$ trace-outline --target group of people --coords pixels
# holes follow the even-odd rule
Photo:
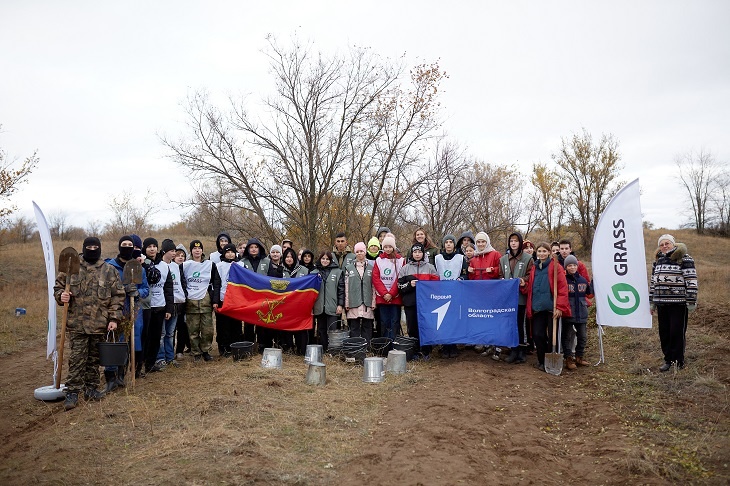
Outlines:
[[[257,342],[260,351],[273,345],[304,355],[308,344],[320,343],[327,352],[329,331],[347,326],[352,337],[395,337],[402,333],[401,315],[405,314],[406,332],[417,340],[419,335],[416,307],[417,283],[422,280],[459,280],[520,279],[516,322],[519,342],[504,358],[505,363],[526,363],[526,355],[536,351],[538,369],[545,370],[545,354],[552,339],[553,318],[562,318],[561,337],[565,367],[570,370],[590,364],[585,358],[588,313],[593,291],[587,267],[574,256],[570,240],[535,245],[516,231],[509,235],[504,255],[493,247],[486,232],[464,232],[458,239],[450,233],[442,238],[440,250],[422,227],[415,231],[405,257],[389,228],[382,227],[367,243],[359,242],[350,248],[345,232],[335,235],[333,248],[316,254],[307,248],[296,252],[292,241],[287,239],[266,249],[257,237],[235,245],[227,232],[216,237],[216,249],[207,259],[201,240],[192,240],[187,248],[166,238],[159,246],[157,239],[126,235],[119,239],[117,257],[101,260],[101,240],[91,236],[83,242],[80,274],[71,276],[71,292],[64,291],[65,275],[59,272],[54,292],[59,305],[69,305],[69,331],[71,347],[65,409],[75,408],[81,392],[87,400],[95,400],[125,384],[125,366],[105,368],[106,390],[99,391],[99,358],[96,343],[126,322],[135,329],[135,374],[139,377],[176,365],[187,351],[195,361],[211,361],[214,335],[220,357],[231,356],[231,344],[240,341]],[[239,321],[219,312],[225,299],[230,265],[237,265],[259,274],[279,278],[294,278],[315,273],[321,274],[321,287],[313,309],[313,328],[289,333]],[[685,248],[674,246],[674,239],[667,235],[661,241],[652,276],[652,309],[658,311],[665,362],[661,370],[668,370],[670,363],[684,364],[684,332],[686,328],[686,311],[696,304],[697,287],[694,265]],[[135,258],[143,265],[141,283],[123,282],[124,266]],[[474,345],[476,351],[500,361],[504,351],[498,347]],[[458,342],[441,346],[440,357],[453,358],[459,355]],[[428,360],[433,352],[430,346],[416,344],[415,357]],[[676,288],[686,284],[683,301]],[[140,311],[130,317],[131,304]],[[126,340],[123,330],[118,339]],[[676,310],[685,305],[684,314]]]

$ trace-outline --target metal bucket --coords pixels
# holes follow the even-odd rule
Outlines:
[[[248,341],[243,341],[241,342],[235,342],[230,345],[232,356],[234,361],[236,361],[250,357],[254,354],[254,349],[255,343]]]
[[[404,374],[406,371],[406,352],[397,350],[392,350],[388,353],[387,364],[387,372],[394,374]]]
[[[322,361],[323,351],[323,345],[307,345],[305,353],[304,362],[308,364],[309,363],[314,363]]]
[[[308,366],[307,371],[305,376],[305,380],[306,384],[313,385],[317,385],[322,386],[326,384],[326,364],[319,362],[310,362]]]
[[[380,383],[384,381],[385,371],[383,365],[383,357],[368,357],[364,359],[363,372],[363,382],[368,383]]]
[[[262,367],[268,369],[282,369],[282,350],[278,348],[264,348],[261,364]]]
[[[332,330],[328,332],[328,352],[335,354],[339,353],[342,348],[344,340],[349,337],[349,330]]]

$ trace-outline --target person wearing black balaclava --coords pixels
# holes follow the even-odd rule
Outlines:
[[[140,369],[142,365],[142,332],[143,328],[142,311],[139,301],[149,296],[149,287],[145,272],[142,272],[142,283],[136,285],[132,283],[125,285],[126,294],[123,313],[126,320],[131,318],[129,314],[131,310],[130,299],[134,299],[135,318],[130,320],[135,324],[135,340],[134,347],[136,367]],[[133,236],[125,235],[118,240],[118,256],[113,259],[105,259],[106,263],[111,264],[118,272],[122,280],[125,264],[134,258]],[[125,366],[106,367],[104,372],[106,381],[106,393],[110,392],[117,388],[125,386]],[[118,338],[120,342],[127,342],[126,337],[123,332],[119,332]]]
[[[101,241],[95,237],[88,237],[84,240],[78,274],[70,277],[70,291],[66,291],[66,273],[58,272],[54,287],[54,298],[59,305],[68,305],[67,331],[69,335],[70,349],[68,375],[66,381],[64,408],[69,411],[77,406],[79,395],[83,390],[83,397],[88,401],[102,399],[105,393],[98,391],[100,358],[97,345],[108,331],[116,330],[122,319],[122,311],[125,295],[125,291],[117,271],[101,259]]]

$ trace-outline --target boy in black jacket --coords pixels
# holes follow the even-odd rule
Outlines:
[[[585,295],[593,294],[592,285],[582,276],[578,272],[578,262],[575,256],[570,255],[564,259],[572,318],[563,318],[561,337],[566,369],[576,369],[576,365],[587,366],[591,364],[583,358],[587,339],[587,332],[586,327],[588,316],[588,308]],[[572,338],[570,331],[574,326],[577,337],[577,343],[574,356],[570,350]]]

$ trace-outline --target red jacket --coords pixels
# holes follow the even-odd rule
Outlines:
[[[557,284],[558,289],[557,298],[557,308],[562,311],[563,317],[571,317],[571,310],[568,295],[568,288],[565,275],[565,271],[561,265],[557,264],[558,273]],[[532,296],[535,272],[537,264],[532,266],[529,275],[527,285],[519,289],[523,294],[527,294],[527,317],[532,318]],[[554,280],[554,273],[556,262],[552,258],[548,267],[548,277],[551,293],[551,299],[555,292],[553,280]]]
[[[398,289],[398,275],[405,262],[401,255],[396,252],[393,253],[394,257],[393,259],[388,258],[387,254],[383,252],[375,261],[373,268],[373,273],[372,280],[376,295],[376,305],[389,304],[401,305],[402,301]],[[392,297],[390,302],[386,301],[383,296],[389,293]]]
[[[470,260],[469,265],[470,268],[474,268],[474,272],[468,272],[468,280],[482,280],[499,279],[500,265],[499,261],[502,255],[499,251],[494,250],[484,254],[475,256]],[[491,267],[492,271],[487,271],[486,269]]]

